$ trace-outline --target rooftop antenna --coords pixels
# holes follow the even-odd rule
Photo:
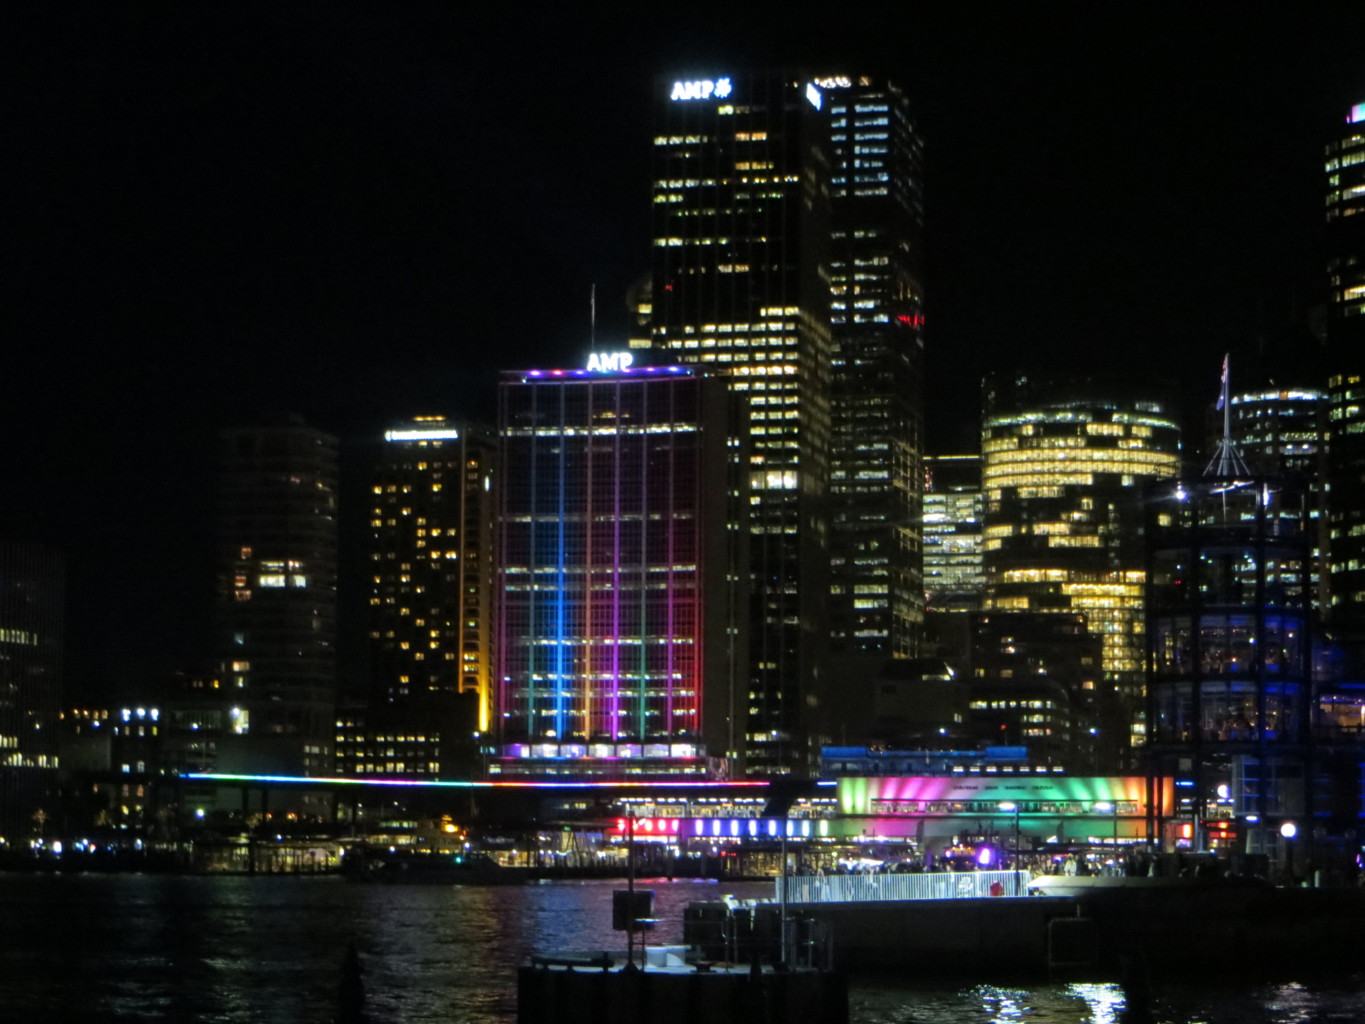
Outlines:
[[[596,351],[595,336],[596,308],[595,295],[595,282],[591,284],[590,297],[590,349]]]
[[[1251,472],[1232,439],[1230,409],[1230,354],[1225,354],[1222,366],[1220,392],[1216,409],[1223,411],[1223,435],[1217,446],[1215,453],[1204,472],[1203,476],[1229,478],[1251,476]]]

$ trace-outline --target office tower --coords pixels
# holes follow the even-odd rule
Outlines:
[[[1269,386],[1231,391],[1229,403],[1231,439],[1253,473],[1295,481],[1307,491],[1310,508],[1310,530],[1312,538],[1311,587],[1313,612],[1321,617],[1331,605],[1329,593],[1327,485],[1328,404],[1326,391],[1311,387]]]
[[[1022,378],[987,383],[983,429],[985,611],[1064,611],[1085,614],[1090,630],[1103,636],[1104,694],[1100,695],[1101,740],[1112,749],[1138,745],[1142,738],[1142,644],[1145,561],[1141,496],[1144,485],[1179,473],[1179,430],[1162,401],[1135,388],[1084,381],[1037,382]]]
[[[1330,369],[1328,385],[1329,425],[1329,501],[1330,619],[1333,624],[1359,633],[1365,629],[1365,355],[1365,225],[1365,102],[1352,106],[1343,127],[1326,147],[1326,266],[1329,289],[1327,335]]]
[[[613,353],[603,359],[594,353],[589,369],[506,373],[499,391],[500,492],[496,666],[500,772],[631,775],[692,774],[742,768],[747,620],[747,472],[738,407],[722,382],[687,367],[633,367],[629,353]]]
[[[761,774],[804,773],[816,763],[811,725],[818,725],[820,687],[828,639],[829,570],[830,292],[828,276],[830,240],[829,128],[823,91],[806,76],[772,73],[657,82],[654,145],[651,341],[660,361],[687,363],[722,376],[743,402],[753,445],[749,458],[752,608],[745,745],[749,772]]]
[[[458,426],[441,416],[425,416],[386,431],[370,491],[371,565],[370,593],[373,694],[377,701],[398,705],[435,695],[466,695],[472,710],[468,732],[489,730],[491,691],[491,591],[493,575],[495,437],[493,431],[469,425]]]
[[[1023,746],[1031,763],[1064,767],[1078,775],[1112,767],[1100,750],[1097,696],[1102,684],[1102,640],[1090,632],[1085,615],[1068,612],[1017,612],[976,612],[968,615],[972,636],[970,645],[968,722],[979,746]]]
[[[1308,496],[1302,486],[1272,477],[1206,476],[1194,481],[1165,481],[1150,488],[1146,514],[1150,556],[1149,618],[1147,623],[1149,756],[1153,775],[1173,774],[1184,793],[1182,812],[1197,830],[1196,849],[1205,847],[1210,827],[1245,830],[1246,853],[1279,853],[1281,823],[1294,822],[1308,835],[1312,832],[1310,733],[1312,633],[1310,564],[1312,538]]]
[[[204,698],[218,704],[222,731],[219,768],[329,774],[336,692],[337,523],[336,519],[337,445],[335,438],[292,419],[269,425],[229,429],[222,433],[220,559],[218,602],[222,688],[209,691]]]
[[[922,144],[911,117],[908,97],[893,81],[866,76],[834,76],[818,79],[830,123],[831,181],[831,439],[830,443],[831,547],[831,652],[909,658],[920,653],[924,624],[924,588],[920,578],[921,536],[923,360]]]
[[[983,563],[983,499],[981,487],[981,458],[977,455],[924,456],[924,485],[922,518],[923,578],[926,607],[934,612],[959,612],[979,609],[985,582]]]
[[[58,750],[62,689],[64,601],[64,572],[61,557],[39,546],[15,542],[0,542],[0,851],[26,849],[31,841],[45,839],[47,820],[58,818],[57,793]]]

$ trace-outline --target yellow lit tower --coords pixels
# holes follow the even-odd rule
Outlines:
[[[768,775],[806,772],[815,764],[824,660],[829,638],[829,462],[831,414],[830,164],[826,93],[811,77],[795,73],[723,73],[662,78],[656,84],[653,153],[653,244],[650,340],[659,362],[689,364],[723,377],[742,404],[752,445],[749,458],[751,611],[745,756],[750,773]]]
[[[488,732],[491,694],[491,586],[493,563],[495,441],[491,430],[454,423],[441,416],[423,416],[385,432],[383,449],[371,487],[371,644],[376,698],[400,710],[405,706],[419,712],[461,694],[472,704],[469,726]]]
[[[1100,732],[1099,747],[1117,752],[1142,743],[1143,644],[1145,579],[1141,495],[1150,481],[1175,477],[1180,470],[1179,429],[1163,399],[1132,387],[1086,381],[1037,381],[1021,378],[988,381],[984,400],[983,450],[985,610],[1000,612],[1070,611],[1085,614],[1090,631],[1102,637],[1102,692],[1074,696],[1091,707]]]

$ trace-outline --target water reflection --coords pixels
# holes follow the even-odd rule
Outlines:
[[[190,878],[151,876],[0,877],[0,1020],[206,1021],[218,1024],[330,1022],[336,1011],[342,959],[351,938],[362,954],[369,1020],[389,1024],[452,1022],[505,1024],[515,1019],[514,969],[531,953],[620,948],[622,942],[610,928],[610,891],[620,883],[559,884],[496,888],[356,885],[329,878]],[[853,980],[850,1018],[856,1024],[1126,1024],[1123,989],[1113,985],[970,986],[947,988],[880,978]],[[1365,1001],[1354,978],[1339,985],[1268,985],[1253,989],[1210,986],[1155,987],[1152,998],[1151,1024],[1302,1024],[1365,1019]],[[656,916],[664,923],[652,942],[679,941],[683,906],[692,899],[718,897],[722,889],[714,884],[647,882],[656,892]],[[767,895],[769,885],[727,887],[739,896]]]

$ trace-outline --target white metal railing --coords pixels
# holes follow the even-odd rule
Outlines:
[[[802,875],[776,879],[776,899],[781,900],[784,880],[787,887],[786,901],[790,904],[974,898],[995,896],[1027,896],[1030,873],[1026,871],[971,871],[903,874]]]

